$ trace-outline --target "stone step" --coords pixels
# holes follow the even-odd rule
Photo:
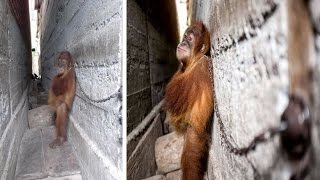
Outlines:
[[[37,98],[37,96],[33,95],[29,95],[29,103],[32,105],[36,105],[38,103]],[[32,109],[34,108],[33,106]]]
[[[182,171],[180,170],[172,172],[171,172],[166,175],[166,180],[181,180]]]
[[[181,180],[182,171],[180,170],[176,170],[178,171],[174,171],[169,173],[165,176],[161,174],[162,175],[155,175],[151,177],[143,179],[141,180]]]
[[[47,102],[48,98],[48,94],[45,92],[39,92],[37,96],[37,103],[40,104],[44,105],[49,104]]]
[[[160,137],[156,140],[155,147],[155,153],[156,163],[158,168],[158,172],[161,174],[166,174],[173,171],[180,169],[180,162],[184,141],[184,139],[182,135],[178,135],[174,132],[173,132],[166,135]]]
[[[48,144],[53,141],[55,137],[55,129],[54,125],[49,127],[42,127],[34,128],[29,130],[25,133],[21,143],[20,148],[18,160],[16,170],[16,180],[30,180],[34,179],[59,180],[82,180],[79,163],[75,156],[72,148],[69,142],[65,142],[62,146],[57,147],[56,149],[51,149]]]
[[[151,177],[143,179],[141,180],[166,180],[166,177],[163,175],[156,175]]]
[[[43,106],[33,109],[29,110],[28,115],[28,120],[30,129],[37,127],[46,127],[54,124],[54,112],[49,105],[43,105]]]
[[[47,103],[48,95],[46,92],[42,92],[32,91],[29,94],[29,100],[30,108],[32,109],[45,105],[49,104]]]

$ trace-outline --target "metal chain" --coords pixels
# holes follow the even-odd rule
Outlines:
[[[227,136],[226,129],[223,123],[217,102],[216,92],[215,89],[213,77],[213,64],[211,60],[207,57],[207,59],[209,62],[209,68],[210,78],[212,86],[213,91],[214,103],[214,111],[216,112],[216,116],[218,120],[218,124],[220,129],[221,135],[221,143],[222,147],[224,145],[229,152],[239,156],[247,155],[250,152],[254,150],[257,144],[271,140],[275,135],[279,133],[283,130],[283,126],[277,127],[272,127],[263,132],[255,137],[247,147],[242,148],[238,148],[233,145],[229,140]]]
[[[83,90],[83,89],[77,77],[76,76],[76,81],[79,87],[79,89],[85,97],[87,99],[91,102],[97,103],[101,103],[109,101],[110,99],[118,97],[121,98],[121,88],[117,90],[119,91],[115,93],[106,98],[102,99],[97,99],[99,100],[93,99]]]
[[[226,135],[225,127],[221,119],[221,117],[219,109],[217,103],[217,99],[216,94],[213,77],[213,64],[211,60],[207,57],[207,59],[209,62],[209,71],[210,77],[213,93],[214,100],[213,98],[214,104],[214,111],[216,112],[217,120],[218,118],[218,123],[221,133],[221,144],[222,146],[225,145],[227,149],[230,153],[234,153],[236,150],[227,138],[227,133]]]
[[[117,92],[113,94],[106,98],[102,99],[93,99],[85,92],[80,83],[78,78],[76,77],[78,76],[75,76],[76,80],[77,85],[78,84],[80,92],[84,95],[87,100],[89,100],[89,102],[85,100],[88,103],[93,103],[91,102],[98,103],[103,103],[109,101],[110,99],[117,98],[117,97],[120,98],[120,102],[122,97],[121,91],[122,87],[119,88]],[[52,81],[52,78],[46,77],[51,81]]]
[[[286,122],[281,122],[280,126],[272,127],[268,128],[267,130],[261,133],[256,136],[255,137],[247,147],[242,148],[238,148],[233,145],[229,140],[227,136],[226,129],[222,121],[222,120],[218,105],[217,100],[213,77],[213,63],[207,56],[207,60],[209,61],[209,68],[210,78],[212,86],[214,101],[214,110],[216,114],[217,120],[218,118],[218,123],[221,134],[221,146],[225,146],[225,147],[229,152],[238,156],[246,156],[249,152],[253,151],[258,144],[272,140],[274,136],[275,136],[286,130],[288,125]],[[253,170],[254,174],[254,179],[262,179],[262,178],[259,172],[252,162],[247,158],[246,158]]]

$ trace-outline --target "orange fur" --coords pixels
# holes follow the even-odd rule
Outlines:
[[[305,0],[298,0],[294,1],[288,1],[288,58],[289,68],[288,66],[289,74],[289,84],[290,82],[289,90],[290,94],[293,94],[301,96],[309,103],[311,99],[310,92],[312,92],[311,87],[312,72],[311,70],[313,65],[312,58],[313,48],[314,44],[311,19],[308,12],[308,8],[307,4]]]
[[[196,39],[194,48],[191,56],[186,64],[182,64],[167,86],[166,88],[165,101],[165,106],[170,116],[170,122],[175,128],[177,132],[184,134],[185,140],[181,161],[182,173],[182,180],[198,180],[203,179],[204,171],[205,173],[208,153],[208,141],[209,137],[208,132],[208,127],[213,108],[213,99],[212,88],[209,69],[209,61],[203,56],[209,52],[210,42],[209,33],[202,23],[197,22],[193,24],[189,28],[195,28],[199,30],[200,34],[195,34]],[[203,44],[204,44],[206,48],[203,52],[200,51]]]
[[[53,80],[52,79],[52,84],[50,90],[49,89],[48,104],[50,105],[54,108],[56,109],[57,106],[63,102],[65,102],[66,103],[69,110],[71,109],[73,100],[75,93],[75,73],[74,68],[71,68],[69,71],[64,73],[61,77],[55,76]],[[58,92],[54,93],[53,87],[56,87]]]
[[[76,87],[75,80],[75,72],[73,67],[73,61],[71,56],[69,52],[61,52],[59,57],[59,61],[62,58],[68,61],[67,67],[65,67],[63,74],[56,75],[52,81],[51,88],[49,89],[48,100],[48,104],[54,108],[56,113],[56,121],[55,119],[57,137],[50,145],[51,148],[56,148],[54,147],[61,145],[65,141],[66,137],[66,129],[68,114],[71,109],[73,101],[75,94]]]
[[[167,86],[165,100],[166,98],[166,108],[170,114],[171,118],[170,123],[174,125],[178,132],[185,132],[187,124],[196,129],[200,133],[206,130],[207,122],[212,112],[213,107],[212,102],[212,92],[211,81],[209,76],[208,65],[208,61],[204,59],[200,59],[193,67],[189,67],[184,73],[180,68],[174,76]],[[181,127],[180,124],[184,124]]]

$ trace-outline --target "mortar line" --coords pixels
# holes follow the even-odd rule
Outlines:
[[[76,11],[72,16],[68,22],[67,21],[67,25],[69,25],[77,14],[79,13],[80,9],[82,9],[82,8],[86,2],[85,0],[80,4],[80,5],[78,9]]]
[[[129,96],[135,95],[144,91],[152,87],[148,86],[146,87],[144,87],[144,88],[137,91],[135,91],[129,94],[127,94],[127,98]]]
[[[15,145],[16,139],[16,131],[13,136],[14,142],[13,140],[11,144],[10,144],[8,156],[7,155],[8,159],[7,157],[5,165],[3,172],[1,176],[1,180],[3,179],[7,179],[8,172],[9,170],[9,165],[10,167],[9,163],[11,162],[12,156],[12,151],[14,143]]]
[[[28,88],[27,87],[23,94],[19,103],[14,112],[11,116],[10,121],[7,126],[7,127],[2,135],[2,136],[0,140],[0,144],[2,144],[3,143],[6,136],[9,130],[12,125],[13,121],[14,123],[14,119],[17,115],[19,111],[20,112],[22,108],[24,103],[26,102],[27,98],[26,99],[27,95]]]
[[[94,104],[96,103],[88,102],[87,102],[85,98],[84,98],[78,94],[76,94],[77,97],[84,102],[86,103],[84,104],[87,104],[91,106],[99,109],[103,111],[107,112],[107,109],[105,109],[97,105]],[[109,102],[107,101],[103,103]]]
[[[147,37],[147,35],[145,34],[134,26],[135,25],[131,25],[130,23],[127,23],[127,27],[131,28],[137,32],[138,34],[144,37]]]
[[[76,129],[80,135],[81,137],[87,145],[97,156],[99,158],[103,161],[102,162],[110,173],[110,175],[116,179],[121,179],[122,175],[122,170],[115,166],[111,160],[106,156],[104,154],[99,148],[97,144],[91,140],[89,136],[87,134],[81,127],[74,119],[71,115],[70,118],[69,116],[70,120],[73,124]]]
[[[77,67],[77,69],[86,68],[110,68],[115,65],[119,64],[119,61],[115,62],[112,62],[108,64],[109,63],[105,63],[100,65],[77,65],[76,69]],[[79,62],[78,64],[80,64]]]
[[[253,17],[249,16],[248,17],[249,20],[246,22],[248,26],[252,28],[254,30],[263,28],[270,20],[271,16],[272,18],[274,14],[277,13],[278,8],[279,10],[278,4],[274,4],[269,11],[261,12],[261,14],[264,18],[263,22],[260,22],[262,23],[256,25],[252,23],[252,18]],[[222,52],[226,52],[227,51],[233,47],[236,47],[236,44],[240,44],[245,41],[248,40],[248,37],[247,37],[245,32],[242,32],[241,34],[233,38],[233,40],[231,43],[219,46],[215,49],[214,48],[214,53],[212,54],[214,57],[218,55]],[[250,38],[254,38],[258,35],[256,34],[251,34]],[[243,28],[242,26],[241,28]]]
[[[43,168],[45,172],[44,171],[45,175],[48,171],[49,172],[46,165],[46,161],[44,153],[44,149],[43,138],[43,134],[42,130],[44,129],[40,128],[40,133],[41,147],[41,156],[43,160],[43,162],[44,168]]]

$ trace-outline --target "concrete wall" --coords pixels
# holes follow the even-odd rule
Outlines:
[[[178,26],[177,24],[175,2],[170,0],[160,1],[128,0],[127,5],[127,83],[127,132],[130,133],[143,119],[158,102],[163,98],[165,85],[176,69],[175,48],[178,42]]]
[[[30,65],[31,61],[31,52],[28,45],[25,42],[26,37],[23,36],[9,6],[8,1],[1,1],[0,4],[0,103],[0,175],[0,179],[13,179],[14,177],[16,163],[21,139],[23,134],[27,128],[27,117],[28,107],[27,92],[31,69]]]
[[[288,48],[294,45],[289,43],[288,5],[288,1],[268,0],[259,1],[249,0],[242,1],[232,0],[228,1],[210,0],[193,0],[193,17],[203,20],[210,30],[212,43],[212,56],[215,86],[216,99],[225,129],[226,139],[236,147],[246,147],[255,136],[268,128],[279,124],[281,115],[288,102],[289,84],[289,75],[288,70],[290,66],[288,58]],[[241,157],[230,154],[224,143],[220,124],[215,115],[213,126],[208,172],[208,179],[246,179],[254,179],[254,177],[261,177],[267,179],[288,179],[288,166],[282,161],[284,157],[280,152],[279,141],[277,137],[265,144],[259,145],[255,151]],[[319,146],[319,127],[318,123],[319,111],[319,64],[311,69],[315,74],[313,98],[315,102],[313,124],[313,147],[318,158]],[[311,53],[309,58],[301,61],[313,61],[312,54],[313,45],[304,53]],[[319,178],[316,171],[312,171],[310,176],[315,179]],[[318,168],[320,161],[316,160],[314,170]],[[307,42],[313,42],[308,39],[303,40]]]
[[[320,1],[316,0],[311,0],[309,6],[311,13],[312,21],[314,29],[314,37],[315,53],[313,71],[314,76],[313,77],[313,93],[314,107],[313,107],[315,111],[313,115],[314,115],[313,122],[313,129],[312,133],[313,143],[314,153],[315,151],[314,160],[315,164],[314,167],[319,169],[320,165],[320,130],[319,132],[320,126],[319,128],[320,120],[320,87],[320,10],[316,7],[320,7]],[[314,177],[320,178],[320,172],[316,170],[312,173],[314,173]]]
[[[156,173],[156,168],[154,146],[157,138],[163,134],[162,120],[159,115],[146,124],[139,124],[163,98],[165,86],[168,81],[175,71],[177,67],[177,62],[175,56],[175,50],[179,40],[179,36],[177,16],[175,1],[169,0],[156,1],[138,0],[128,0],[127,5],[127,99],[127,132],[129,136],[134,132],[140,132],[135,134],[133,139],[128,140],[127,145],[127,177],[129,180],[146,178]]]
[[[54,65],[58,52],[64,49],[70,51],[76,61],[75,68],[77,79],[77,88],[69,123],[69,140],[73,146],[80,162],[82,169],[82,175],[84,179],[120,179],[122,166],[122,129],[121,106],[121,65],[122,51],[121,53],[122,42],[121,38],[122,32],[122,0],[87,1],[83,0],[72,1],[56,0],[55,1],[43,0],[40,11],[41,15],[40,30],[41,37],[40,42],[41,45],[42,83],[45,89],[48,89],[51,79],[56,73]]]

